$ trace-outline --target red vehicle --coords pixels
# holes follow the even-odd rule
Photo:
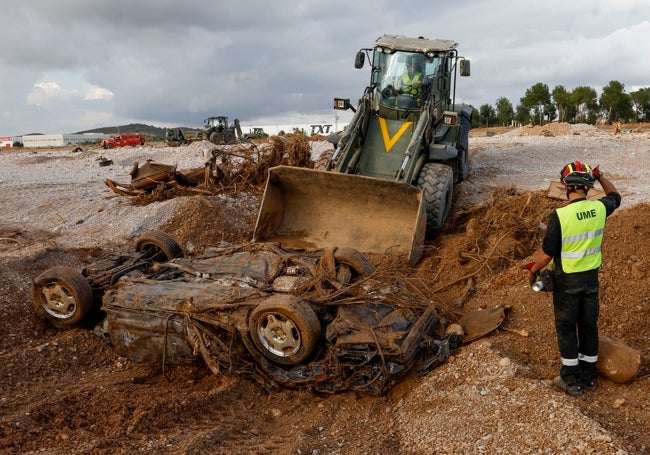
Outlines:
[[[116,136],[112,138],[106,139],[101,140],[101,146],[106,149],[118,147],[140,145],[145,145],[145,140],[144,135],[137,133],[130,133]]]

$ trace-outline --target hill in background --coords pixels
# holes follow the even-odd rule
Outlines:
[[[166,135],[167,128],[162,128],[144,124],[134,123],[132,124],[99,128],[77,132],[74,134],[93,133],[101,133],[111,135],[116,135],[130,133],[140,133],[145,135],[148,139],[153,140],[157,139],[164,140]],[[185,131],[197,131],[200,129],[183,127],[173,127],[182,129]]]

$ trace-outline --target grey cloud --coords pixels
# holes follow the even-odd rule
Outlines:
[[[535,4],[499,0],[444,3],[421,0],[400,2],[296,1],[242,1],[236,3],[158,0],[131,1],[29,0],[9,4],[0,20],[0,37],[6,45],[0,60],[1,135],[29,132],[67,132],[133,122],[163,125],[199,126],[208,115],[221,114],[249,122],[267,118],[285,124],[292,116],[333,117],[332,97],[341,96],[358,99],[368,79],[368,72],[353,69],[354,54],[361,47],[371,47],[375,38],[385,33],[457,40],[460,53],[472,60],[473,77],[461,80],[457,96],[477,107],[505,95],[516,105],[526,89],[536,82],[573,87],[577,85],[603,86],[615,78],[628,86],[647,83],[649,52],[630,45],[648,34],[650,6],[631,0],[612,10],[608,3],[591,1],[561,2],[553,0]],[[26,104],[36,84],[55,82],[66,92],[82,92],[89,87],[112,92],[112,98],[95,100],[71,99],[54,109]],[[81,79],[87,87],[77,87]]]

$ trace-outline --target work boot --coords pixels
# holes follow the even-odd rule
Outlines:
[[[595,382],[594,380],[583,380],[581,383],[581,389],[585,391],[591,392],[595,391],[596,387]]]
[[[598,374],[596,364],[595,362],[589,362],[582,360],[580,360],[581,373],[580,378],[581,386],[582,390],[591,392],[595,390],[596,386],[595,384],[595,380]]]
[[[573,384],[569,385],[560,377],[562,376],[557,376],[553,381],[556,387],[564,391],[568,394],[575,397],[579,397],[583,395],[583,393],[580,384]]]

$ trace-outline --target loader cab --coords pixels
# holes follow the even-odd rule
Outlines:
[[[228,125],[228,118],[224,116],[218,116],[216,117],[210,117],[204,120],[204,128],[207,129],[214,128],[220,131],[225,130]]]
[[[399,51],[387,53],[381,48],[374,50],[373,61],[373,84],[377,89],[378,108],[383,109],[409,111],[413,110],[418,111],[426,104],[443,105],[448,101],[450,88],[450,60],[445,53],[427,55],[422,53]]]

